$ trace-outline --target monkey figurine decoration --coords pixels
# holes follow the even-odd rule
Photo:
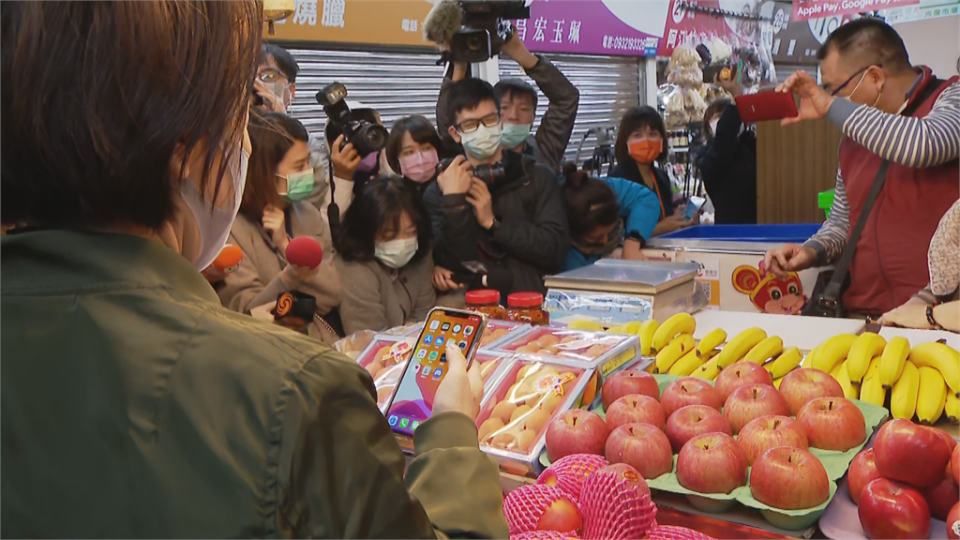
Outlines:
[[[763,313],[774,314],[792,315],[799,314],[807,299],[803,292],[803,286],[797,273],[791,271],[784,280],[767,271],[762,261],[757,268],[747,265],[737,266],[732,275],[732,282],[735,289],[740,292],[748,295],[752,303]]]

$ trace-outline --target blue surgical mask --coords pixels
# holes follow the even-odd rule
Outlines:
[[[468,133],[463,133],[461,137],[461,142],[466,152],[475,158],[481,160],[487,159],[495,155],[501,146],[502,134],[501,126],[499,124],[492,127],[481,125],[475,131]]]
[[[503,125],[501,138],[502,140],[502,146],[508,149],[513,149],[522,144],[526,141],[530,134],[532,126],[529,124],[510,124],[504,123]]]
[[[286,178],[287,190],[280,193],[288,202],[297,202],[303,200],[312,193],[314,185],[314,172],[311,167],[300,172],[289,174],[284,177],[283,175],[277,175]]]

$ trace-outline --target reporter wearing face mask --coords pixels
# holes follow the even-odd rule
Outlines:
[[[431,253],[431,238],[430,221],[419,195],[407,181],[398,177],[385,176],[368,183],[345,216],[337,245],[339,256],[336,269],[349,281],[344,290],[341,312],[345,330],[348,335],[361,330],[378,331],[423,320],[435,303],[435,294],[431,279],[433,268]]]
[[[412,188],[422,197],[424,192],[437,179],[437,169],[443,148],[440,136],[430,121],[423,116],[415,115],[399,119],[395,122],[386,145],[385,152],[388,165],[395,171],[399,171]]]
[[[275,302],[281,293],[294,290],[311,295],[316,299],[319,315],[326,316],[341,303],[341,283],[334,264],[334,250],[329,228],[317,208],[303,200],[312,192],[314,176],[309,161],[308,134],[300,122],[281,113],[266,113],[262,118],[252,117],[249,130],[252,146],[250,166],[239,214],[233,224],[228,242],[239,247],[245,254],[238,269],[224,277],[224,285],[217,291],[224,306],[244,314],[257,307]],[[287,264],[285,252],[291,239],[306,235],[317,240],[324,249],[324,257],[319,267],[312,269]]]

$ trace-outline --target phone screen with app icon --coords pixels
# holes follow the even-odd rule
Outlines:
[[[448,369],[446,351],[448,343],[452,343],[461,349],[469,365],[477,349],[485,324],[485,318],[477,313],[445,308],[435,308],[430,312],[414,348],[413,353],[398,385],[387,413],[388,422],[395,432],[412,436],[416,428],[431,416],[436,392]]]

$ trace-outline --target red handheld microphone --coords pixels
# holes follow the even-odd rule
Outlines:
[[[241,249],[237,246],[227,244],[220,252],[212,264],[217,271],[223,274],[228,274],[234,271],[239,267],[244,255]]]
[[[290,241],[286,249],[285,255],[288,262],[292,265],[312,269],[317,267],[321,264],[323,257],[323,250],[321,246],[315,239],[308,237],[299,237]]]

